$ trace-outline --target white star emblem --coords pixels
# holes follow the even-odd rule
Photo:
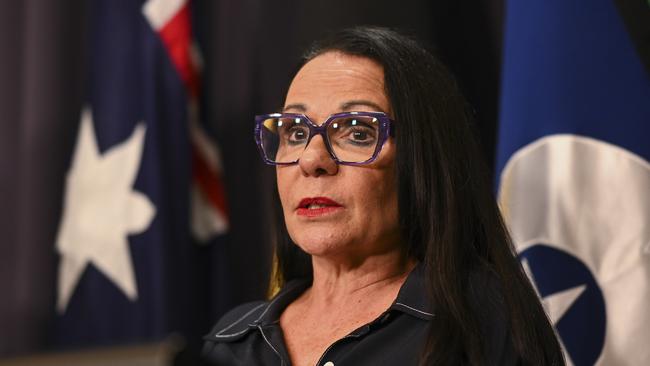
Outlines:
[[[558,323],[564,315],[578,299],[586,289],[586,285],[581,285],[570,288],[554,293],[542,298],[537,287],[536,281],[531,270],[527,259],[522,260],[522,266],[529,278],[534,289],[541,301],[543,306],[546,311],[553,326],[556,327]],[[558,337],[562,347],[565,351],[566,361],[568,366],[572,366],[573,363],[562,341],[561,337]]]
[[[559,321],[586,289],[586,285],[577,286],[554,293],[542,298],[537,287],[536,281],[528,263],[527,259],[523,259],[522,265],[531,282],[536,292],[540,298],[545,309],[553,325],[556,326]]]
[[[137,290],[131,257],[128,245],[127,235],[141,233],[148,228],[155,214],[155,208],[145,195],[132,189],[140,164],[146,127],[142,122],[138,123],[130,137],[122,143],[112,147],[101,155],[96,140],[90,108],[84,108],[72,164],[67,176],[65,193],[64,210],[56,242],[56,247],[61,256],[59,267],[57,310],[63,313],[87,264],[91,263],[119,288],[131,300],[137,299]]]

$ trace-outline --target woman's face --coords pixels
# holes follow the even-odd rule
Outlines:
[[[277,166],[277,179],[279,192],[288,231],[293,241],[312,256],[339,258],[346,261],[360,261],[371,256],[397,250],[400,244],[398,222],[395,168],[395,145],[393,137],[387,140],[376,160],[370,164],[361,166],[336,165],[328,153],[321,135],[314,136],[300,157],[298,165]],[[379,111],[391,115],[391,107],[384,91],[384,76],[382,67],[371,59],[335,52],[327,52],[313,59],[302,67],[291,83],[285,102],[284,112],[306,114],[315,124],[321,124],[331,114],[347,111]]]

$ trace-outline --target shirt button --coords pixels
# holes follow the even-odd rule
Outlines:
[[[333,362],[329,361],[327,362],[322,366],[335,366]]]

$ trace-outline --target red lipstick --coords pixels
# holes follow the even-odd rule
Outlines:
[[[314,217],[322,216],[335,211],[343,207],[342,205],[335,201],[325,197],[315,197],[311,198],[305,198],[301,200],[296,210],[299,216]]]

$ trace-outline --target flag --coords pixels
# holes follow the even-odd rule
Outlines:
[[[537,291],[558,334],[569,365],[650,365],[650,212],[650,76],[613,0],[559,0],[528,2],[511,0],[507,2],[497,169],[500,174],[499,201],[523,265]]]
[[[159,340],[174,332],[198,337],[209,326],[208,313],[210,294],[206,255],[209,248],[195,245],[195,239],[205,241],[226,231],[228,226],[224,194],[220,179],[220,155],[200,122],[198,103],[200,92],[200,60],[192,41],[190,6],[185,0],[151,0],[142,2],[127,0],[94,0],[89,5],[87,57],[87,91],[70,166],[66,177],[63,210],[56,240],[56,249],[59,255],[56,308],[57,312],[56,343],[65,346],[109,344]]]

